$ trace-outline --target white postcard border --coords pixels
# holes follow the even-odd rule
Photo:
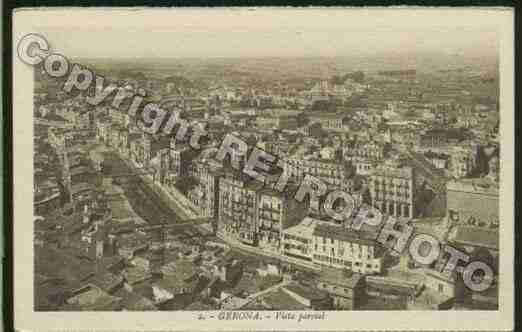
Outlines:
[[[142,331],[150,330],[177,331],[312,330],[458,330],[513,330],[513,311],[514,295],[513,275],[514,265],[514,80],[514,36],[513,11],[504,9],[456,9],[431,9],[431,15],[439,15],[442,22],[449,11],[459,11],[463,20],[489,15],[488,20],[498,25],[501,38],[500,69],[500,85],[501,181],[500,200],[500,268],[499,311],[327,311],[325,320],[303,322],[266,320],[197,320],[197,312],[182,311],[164,312],[33,312],[33,177],[33,98],[33,85],[32,68],[20,61],[16,55],[16,44],[24,34],[38,31],[43,26],[59,28],[67,32],[67,27],[76,25],[88,14],[96,13],[100,18],[98,22],[111,22],[115,27],[129,24],[128,16],[132,16],[135,25],[158,24],[150,22],[151,15],[157,15],[161,20],[165,20],[170,10],[180,12],[180,9],[83,9],[19,10],[13,17],[13,154],[14,246],[14,319],[16,328],[22,331]],[[393,9],[395,20],[402,18],[420,20],[427,9],[402,9]],[[386,15],[391,9],[366,9],[357,9],[369,15]],[[267,16],[291,9],[262,8],[255,11]],[[185,10],[197,16],[197,10],[220,12],[228,9],[192,9]],[[331,10],[347,10],[342,8],[304,9],[300,12]],[[83,20],[87,25],[96,24],[91,20]],[[248,9],[233,9],[241,13]],[[421,11],[411,16],[411,10]],[[160,21],[167,25],[176,22]],[[225,16],[216,15],[215,21]]]

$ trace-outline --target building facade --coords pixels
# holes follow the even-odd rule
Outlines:
[[[261,189],[262,184],[256,182],[252,180],[247,179],[243,176],[234,172],[228,172],[219,180],[219,202],[218,225],[218,234],[222,234],[249,245],[258,246],[258,238],[257,234],[258,226],[257,192]]]
[[[485,227],[492,227],[499,224],[499,188],[497,183],[485,178],[478,179],[464,179],[448,182],[447,187],[447,216],[452,223],[463,225],[469,225]]]
[[[361,232],[355,232],[341,226],[324,224],[319,224],[314,228],[313,237],[313,262],[324,266],[342,269],[348,269],[352,271],[364,274],[373,274],[382,272],[383,250],[381,246]]]
[[[376,168],[370,176],[369,183],[370,194],[373,206],[377,208],[382,212],[396,217],[413,218],[415,209],[414,205],[415,201],[415,173],[413,168],[409,166],[403,165],[398,161],[392,160]]]

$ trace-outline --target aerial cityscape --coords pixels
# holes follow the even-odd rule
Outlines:
[[[65,311],[358,310],[498,310],[499,218],[499,64],[496,56],[453,54],[419,54],[410,58],[392,53],[381,56],[325,57],[195,58],[75,59],[75,63],[90,69],[118,87],[124,99],[109,99],[94,106],[88,100],[96,88],[63,90],[66,79],[51,78],[39,65],[34,72],[34,311]],[[468,256],[467,262],[482,261],[494,271],[490,288],[479,292],[470,290],[458,269],[450,275],[443,273],[450,254],[443,248],[455,248]],[[147,128],[143,108],[127,112],[137,94],[146,102],[156,102],[170,116],[206,129],[196,150],[191,141],[194,129],[181,136],[179,120],[169,131],[165,122],[153,131]],[[434,259],[425,265],[412,257],[411,249],[395,250],[402,229],[411,229],[410,239],[422,235],[441,243]],[[233,163],[246,164],[250,153],[256,148],[277,158],[265,183],[240,171]],[[302,182],[311,176],[326,186],[325,194],[300,200],[294,197]],[[327,192],[342,191],[353,197],[348,215],[341,220],[332,216],[332,211],[343,211],[349,202],[328,205]],[[247,153],[238,148],[225,159],[219,157],[220,150],[231,135],[249,145]],[[368,221],[381,213],[384,219],[396,220],[398,226],[381,239],[383,227]],[[421,245],[417,248],[423,258],[433,254],[435,249]],[[274,184],[279,177],[286,179],[283,191]]]

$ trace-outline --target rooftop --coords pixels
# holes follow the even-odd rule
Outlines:
[[[123,282],[123,277],[114,274],[107,271],[105,272],[97,273],[91,280],[92,283],[97,286],[103,290],[108,292],[112,289],[119,284]]]
[[[195,274],[189,277],[185,278],[185,275],[181,274],[182,275],[171,275],[165,276],[154,284],[163,289],[170,291],[174,293],[180,293],[184,290],[190,292],[195,289],[199,281],[199,277]]]
[[[281,290],[282,289],[277,289],[276,291],[268,293],[268,294],[262,297],[262,301],[268,306],[270,310],[305,310],[308,308],[297,301],[291,296],[287,293]]]
[[[260,112],[259,112],[258,116],[261,117],[277,118],[290,117],[296,117],[302,112],[300,111],[293,110],[279,109],[275,109],[273,110],[267,110]]]
[[[348,270],[344,270],[332,268],[323,268],[320,274],[319,279],[324,282],[331,284],[339,285],[343,287],[354,288],[358,285],[361,280],[364,279],[363,275]]]
[[[327,293],[318,289],[314,287],[308,287],[300,284],[294,283],[283,287],[283,289],[302,297],[313,301],[314,300],[321,300],[329,296],[328,295]]]
[[[87,285],[84,291],[72,297],[67,300],[67,305],[65,306],[65,310],[74,310],[78,309],[85,310],[117,310],[119,307],[120,298],[112,296],[108,294],[99,288],[93,285]]]
[[[152,275],[145,269],[141,267],[137,266],[135,267],[130,267],[126,268],[123,274],[128,283],[132,285],[132,284],[136,283],[152,278]]]
[[[470,179],[463,179],[456,181],[452,181],[447,183],[447,191],[457,191],[462,192],[482,194],[489,195],[498,196],[499,188],[498,184],[487,178],[474,178]]]
[[[375,241],[372,240],[374,236],[365,232],[356,231],[345,228],[341,226],[324,224],[319,224],[315,227],[313,235],[336,239],[341,241],[350,242],[354,242],[362,244],[370,245],[374,245]]]
[[[457,226],[455,230],[450,234],[450,240],[457,243],[465,245],[471,245],[490,249],[499,250],[499,236],[498,229],[486,229],[477,227],[469,226]]]
[[[284,233],[298,237],[312,237],[315,227],[319,221],[315,219],[309,217],[305,217],[300,223],[294,226],[288,228],[284,230]]]
[[[122,299],[121,303],[123,310],[134,311],[155,311],[158,309],[151,300],[139,294],[134,292],[130,292],[123,288],[114,293],[114,295]]]

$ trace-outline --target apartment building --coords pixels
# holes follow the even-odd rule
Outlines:
[[[498,227],[499,223],[499,187],[497,183],[486,177],[484,178],[462,179],[455,181],[451,181],[447,183],[447,215],[450,221],[456,224],[490,228]]]
[[[477,161],[477,152],[474,148],[466,146],[456,146],[452,148],[450,158],[449,169],[452,176],[457,179],[463,178],[469,176],[474,168],[476,167]]]
[[[321,124],[322,129],[329,131],[344,131],[343,121],[343,117],[344,118],[342,114],[332,113],[327,114],[325,113],[317,113],[309,115],[310,124],[317,123]]]
[[[360,175],[369,175],[376,166],[379,161],[381,161],[384,155],[384,146],[373,141],[364,141],[360,142],[354,141],[349,141],[343,148],[343,159],[351,163],[355,168],[356,173]]]
[[[265,249],[279,252],[281,247],[283,230],[299,223],[307,212],[307,207],[305,203],[300,203],[293,199],[288,192],[279,192],[268,187],[264,188],[263,184],[233,171],[227,170],[219,180],[218,204],[218,232],[231,236],[242,242]]]
[[[288,194],[289,191],[279,192],[269,188],[264,188],[258,192],[258,230],[259,246],[263,248],[279,252],[282,244],[282,236],[284,229],[295,225],[300,222],[307,212],[307,206],[303,203],[299,203]]]
[[[224,176],[220,179],[219,186],[218,234],[222,234],[252,246],[257,246],[258,242],[257,232],[258,224],[257,196],[263,185],[259,182],[249,179],[241,173],[232,171],[227,171]]]
[[[415,172],[413,168],[404,164],[398,160],[390,160],[375,169],[370,176],[369,184],[369,188],[372,202],[372,206],[376,207],[382,212],[396,217],[413,218],[415,209]]]
[[[313,233],[316,225],[323,221],[310,217],[306,217],[298,224],[283,230],[281,251],[284,255],[295,258],[302,259],[308,261],[312,261],[314,252],[313,241]]]
[[[273,110],[264,111],[259,114],[256,119],[256,124],[258,128],[263,129],[281,129],[279,130],[288,129],[297,129],[297,115],[300,113],[297,111],[275,109]]]
[[[342,269],[347,269],[364,274],[375,274],[382,272],[382,266],[384,251],[382,247],[372,239],[372,236],[364,232],[354,231],[342,226],[331,224],[320,223],[315,226],[313,233],[313,262],[320,265]]]
[[[366,296],[365,287],[366,287],[364,275],[348,270],[343,270],[330,268],[326,268],[322,270],[317,286],[319,289],[327,292],[333,300],[333,309],[342,310],[352,310],[357,309],[363,303]]]
[[[217,218],[219,198],[219,180],[224,174],[221,169],[223,165],[212,159],[218,149],[212,148],[203,151],[199,157],[194,162],[189,173],[197,180],[196,186],[188,191],[187,198],[192,201],[192,203],[200,209],[200,214],[202,217]]]
[[[295,154],[286,159],[283,169],[290,177],[295,179],[298,182],[302,180],[306,175],[310,175],[320,179],[328,185],[332,189],[339,189],[351,192],[353,183],[350,179],[352,175],[347,168],[347,166],[344,162],[334,158],[326,159],[321,158],[319,154],[315,153],[316,154]]]

